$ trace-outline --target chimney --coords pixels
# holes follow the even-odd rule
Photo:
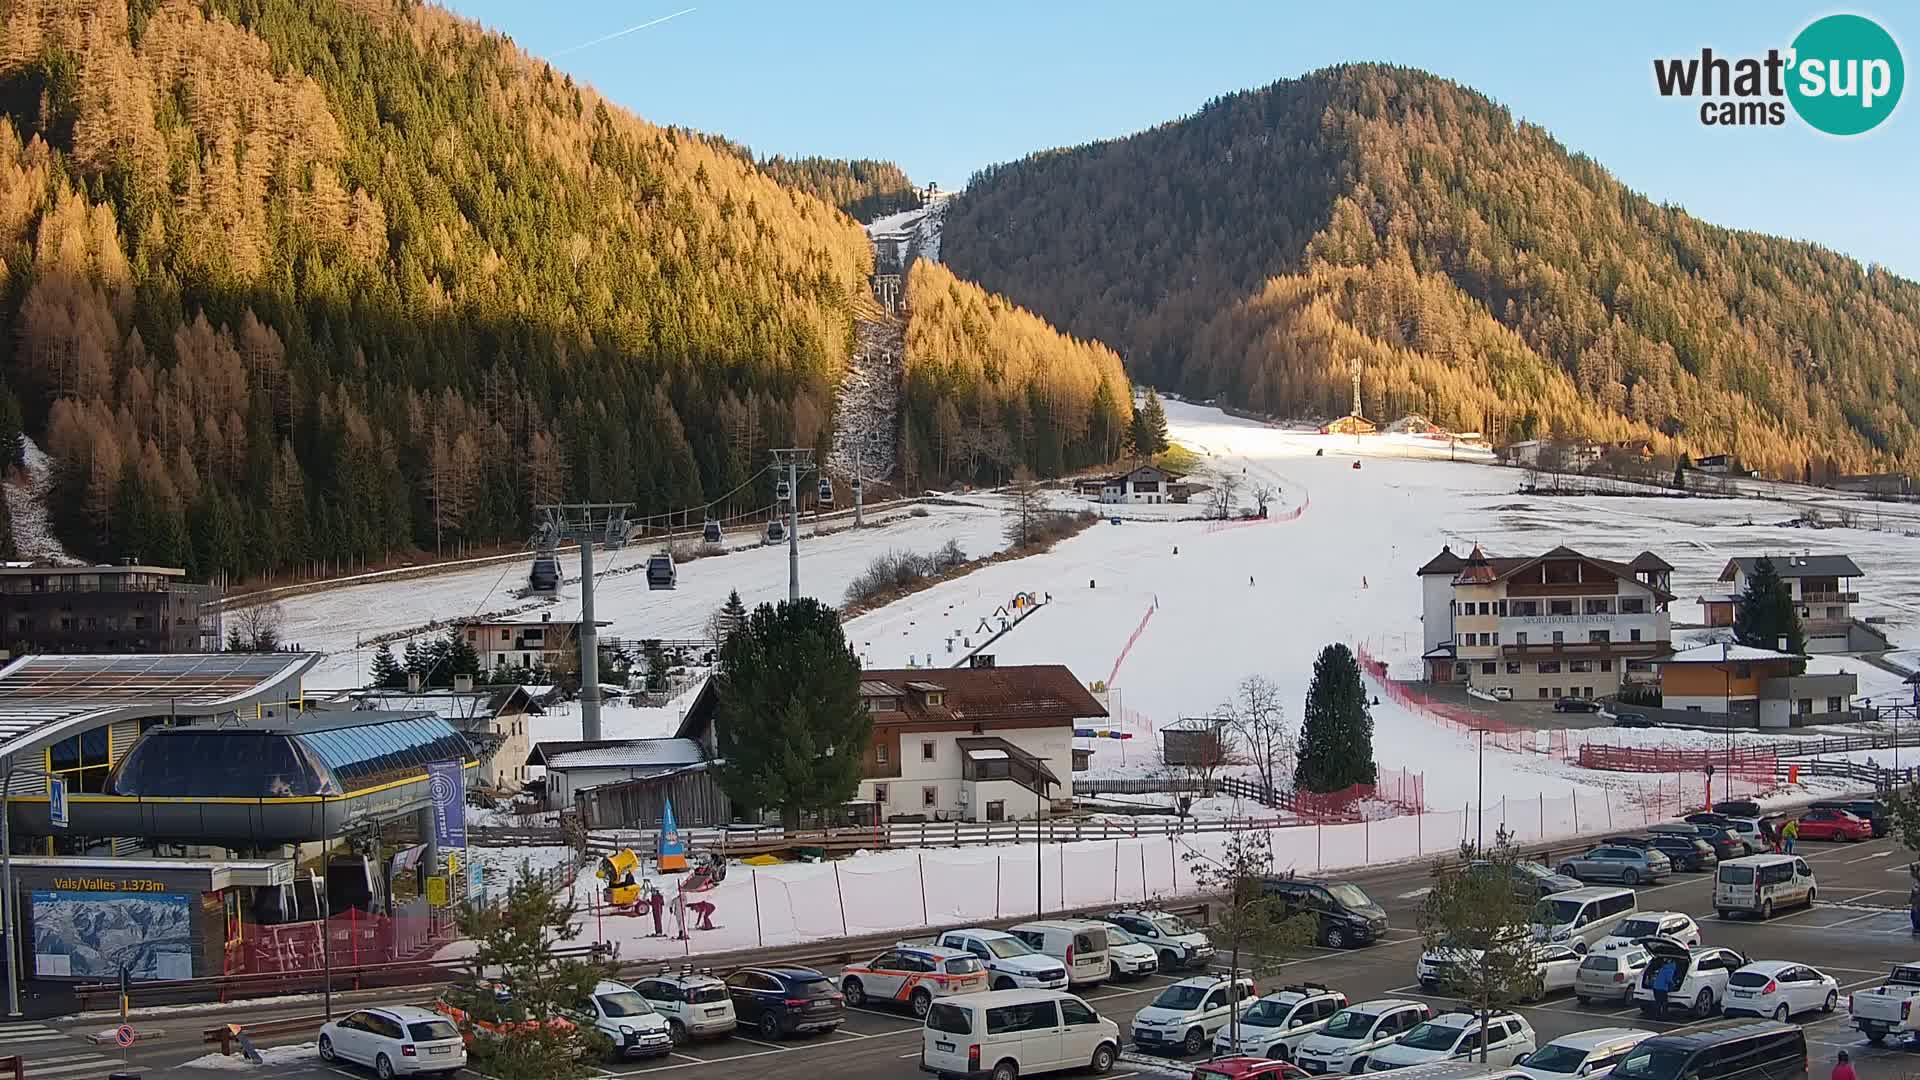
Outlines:
[[[122,565],[131,567],[138,564],[138,557],[133,555],[123,556]]]
[[[421,689],[421,675],[417,672],[409,672],[407,676],[407,688],[410,693],[418,694]]]
[[[453,690],[458,693],[470,693],[474,687],[472,674],[456,674],[453,680]]]
[[[550,621],[551,613],[549,612],[543,612],[540,620],[544,623]]]

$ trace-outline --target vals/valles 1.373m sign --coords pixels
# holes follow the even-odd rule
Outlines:
[[[1801,30],[1787,49],[1768,49],[1764,56],[1724,57],[1707,46],[1696,56],[1654,59],[1655,86],[1663,97],[1703,98],[1698,110],[1701,124],[1714,127],[1785,125],[1789,108],[1813,129],[1835,136],[1859,135],[1880,126],[1896,109],[1905,84],[1902,51],[1890,33],[1873,20],[1856,14],[1833,14],[1816,20]]]

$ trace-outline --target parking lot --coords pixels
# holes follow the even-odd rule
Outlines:
[[[1855,844],[1801,844],[1799,850],[1817,870],[1820,901],[1811,909],[1776,915],[1771,921],[1715,919],[1708,874],[1684,874],[1638,889],[1640,909],[1684,911],[1699,920],[1706,943],[1731,947],[1751,959],[1781,959],[1809,963],[1837,978],[1843,1005],[1833,1015],[1803,1017],[1817,1077],[1824,1077],[1839,1049],[1849,1050],[1862,1078],[1906,1076],[1920,1063],[1920,1056],[1891,1046],[1874,1048],[1848,1026],[1844,1002],[1847,991],[1877,985],[1895,962],[1920,958],[1906,915],[1907,856],[1892,840]],[[919,1027],[908,1015],[874,1009],[850,1010],[845,1027],[831,1035],[775,1043],[739,1036],[682,1047],[668,1058],[603,1067],[604,1076],[633,1076],[656,1073],[735,1080],[817,1080],[821,1076],[896,1078],[918,1075]],[[1439,1009],[1452,1001],[1422,992],[1412,977],[1421,946],[1415,925],[1427,875],[1411,866],[1394,874],[1368,876],[1361,883],[1389,912],[1393,927],[1381,943],[1343,952],[1318,949],[1259,981],[1263,990],[1310,979],[1346,993],[1353,1002],[1389,995],[1425,1001]],[[1531,1022],[1541,1043],[1572,1032],[1603,1026],[1630,1026],[1666,1031],[1692,1025],[1693,1020],[1645,1020],[1630,1006],[1581,1006],[1568,994],[1516,1009]],[[1084,994],[1096,1009],[1128,1031],[1134,1014],[1175,979],[1156,975],[1136,983],[1105,984]],[[352,1068],[315,1065],[274,1069],[274,1076],[325,1078],[368,1075]],[[1113,1074],[1124,1078],[1144,1070],[1125,1059]]]

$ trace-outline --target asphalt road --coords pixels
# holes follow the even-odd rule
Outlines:
[[[1642,910],[1681,910],[1700,920],[1706,942],[1731,947],[1753,959],[1786,959],[1810,963],[1835,977],[1846,991],[1879,984],[1893,963],[1920,955],[1906,916],[1906,855],[1890,839],[1850,845],[1799,845],[1817,871],[1821,901],[1815,908],[1779,915],[1769,922],[1716,919],[1712,912],[1710,875],[1681,875],[1639,890]],[[673,1080],[815,1080],[822,1076],[895,1080],[918,1076],[919,1028],[908,1016],[879,1010],[850,1010],[845,1027],[831,1035],[773,1044],[744,1036],[693,1044],[660,1061],[604,1066],[603,1076],[632,1076],[661,1073]],[[1421,993],[1412,976],[1421,945],[1413,928],[1427,877],[1420,867],[1365,878],[1365,887],[1388,909],[1394,928],[1383,942],[1343,953],[1320,949],[1261,980],[1262,988],[1307,979],[1344,991],[1355,1002],[1382,996],[1409,997],[1444,1006],[1450,1000]],[[1817,1078],[1825,1075],[1837,1050],[1848,1049],[1863,1080],[1920,1074],[1920,1052],[1871,1047],[1847,1025],[1844,1005],[1833,1016],[1805,1018]],[[129,1059],[148,1076],[195,1079],[235,1074],[184,1069],[181,1064],[206,1050],[197,1043],[202,1028],[237,1016],[200,1016],[156,1019],[167,1035],[136,1047]],[[1664,1031],[1686,1026],[1686,1022],[1643,1020],[1632,1007],[1579,1006],[1569,994],[1522,1008],[1541,1041],[1599,1026],[1635,1026]],[[29,1059],[26,1077],[71,1080],[104,1078],[107,1071],[73,1055],[95,1052],[68,1039],[50,1039],[8,1047],[0,1030],[0,1053],[23,1052]],[[1140,982],[1103,985],[1083,996],[1127,1033],[1134,1013],[1174,979],[1158,976]],[[301,1080],[370,1076],[350,1067],[314,1063],[278,1065],[256,1072]],[[108,1025],[98,1021],[64,1025],[73,1032],[92,1032]],[[1137,1075],[1143,1070],[1124,1060],[1113,1076]],[[279,1013],[313,1012],[313,1005],[279,1006]],[[37,1062],[59,1056],[71,1059],[43,1070]]]

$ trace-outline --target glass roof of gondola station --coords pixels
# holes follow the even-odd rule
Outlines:
[[[292,727],[196,726],[152,729],[121,759],[109,779],[107,794],[128,797],[277,798],[350,795],[395,783],[420,779],[430,761],[473,760],[474,751],[464,736],[438,715],[360,711],[334,714],[308,712]]]

